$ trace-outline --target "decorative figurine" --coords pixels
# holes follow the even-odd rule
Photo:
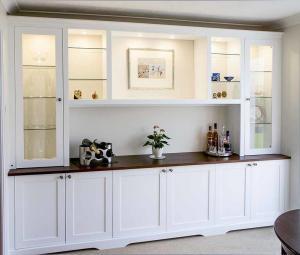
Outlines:
[[[217,98],[221,98],[222,97],[222,93],[221,92],[217,92]]]
[[[92,99],[98,99],[98,95],[95,90],[94,93],[92,95]]]
[[[222,91],[222,97],[225,98],[227,97],[227,92],[226,91]]]
[[[217,99],[217,93],[213,93],[213,99]]]
[[[74,99],[81,99],[82,98],[82,94],[81,90],[75,90],[74,93]]]

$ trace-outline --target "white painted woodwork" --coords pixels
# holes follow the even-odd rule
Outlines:
[[[275,160],[268,161],[188,166],[182,166],[163,168],[118,170],[110,172],[99,172],[73,173],[70,178],[66,175],[51,174],[47,175],[16,176],[11,188],[15,199],[10,201],[15,213],[15,218],[10,228],[13,248],[11,254],[21,255],[40,254],[84,248],[108,248],[124,246],[133,242],[157,240],[167,238],[201,234],[210,235],[226,232],[232,230],[268,226],[272,225],[278,214],[288,209],[289,160]]]
[[[18,249],[34,247],[40,247],[57,245],[65,243],[65,183],[64,174],[51,174],[47,175],[20,176],[15,177],[15,248]]]
[[[232,163],[228,164],[216,165],[216,206],[215,210],[216,222],[218,224],[224,224],[229,223],[236,224],[244,221],[249,220],[250,215],[249,206],[249,184],[248,177],[249,173],[247,170],[246,163]]]
[[[49,59],[45,57],[47,61],[42,65],[55,65],[55,76],[54,78],[56,87],[54,93],[57,99],[59,98],[63,98],[63,83],[62,74],[63,70],[62,47],[62,29],[44,28],[39,28],[32,26],[34,27],[17,27],[15,30],[15,71],[13,80],[15,80],[16,96],[16,166],[20,168],[23,167],[40,167],[59,166],[63,165],[63,152],[64,146],[63,141],[63,101],[56,100],[55,107],[52,112],[52,116],[55,120],[55,127],[53,139],[47,137],[44,133],[35,139],[31,138],[27,138],[32,140],[32,147],[35,145],[36,148],[25,147],[24,144],[24,98],[23,100],[24,92],[23,76],[25,75],[22,69],[23,62],[22,57],[26,57],[30,60],[26,63],[32,65],[34,64],[32,59],[37,58],[37,56],[29,55],[34,53],[22,52],[22,35],[26,34],[33,35],[46,35],[55,36],[55,45],[51,45],[53,53]],[[39,150],[41,146],[45,147],[47,142],[52,144],[50,145],[54,147],[54,156],[45,156],[45,158],[39,157],[35,159],[25,159],[24,149]],[[31,114],[31,119],[40,120],[41,116],[37,118],[35,114],[41,113],[40,112],[30,112],[27,114]],[[40,54],[46,54],[45,56],[51,55],[49,54],[37,52]],[[40,108],[46,112],[47,111],[41,107]],[[49,118],[48,116],[42,116],[42,117]],[[41,130],[41,132],[46,132],[45,130]],[[32,52],[34,49],[32,46]],[[46,110],[50,112],[50,109]],[[39,132],[36,129],[35,132]]]
[[[281,153],[281,143],[281,61],[282,58],[281,53],[281,40],[276,39],[270,40],[249,39],[245,41],[245,100],[244,105],[245,109],[244,117],[245,121],[245,155],[272,154]],[[271,146],[264,148],[251,148],[251,110],[251,106],[250,101],[246,99],[251,97],[251,86],[253,86],[251,79],[250,52],[251,46],[272,46],[272,62],[271,60],[272,67],[269,66],[267,67],[272,68],[271,81],[271,98],[271,132],[270,136]],[[270,121],[265,119],[267,119],[267,110],[263,108],[263,120],[264,118],[266,123]],[[255,115],[255,111],[253,114],[252,115]]]
[[[75,243],[87,241],[103,240],[112,238],[112,171],[107,171],[105,172],[92,172],[84,173],[66,174],[66,243]]]
[[[156,234],[164,232],[166,227],[166,173],[162,173],[162,169],[138,169],[140,170],[116,171],[113,172],[113,233],[114,238]]]
[[[214,184],[214,165],[197,165],[199,166],[194,166],[172,167],[167,169],[167,231],[193,229],[204,227],[212,223],[213,218]]]
[[[253,220],[275,219],[284,208],[282,208],[280,200],[281,198],[281,192],[285,193],[285,188],[280,186],[280,161],[265,161],[263,162],[257,162],[253,163],[250,171],[251,181],[251,216]]]

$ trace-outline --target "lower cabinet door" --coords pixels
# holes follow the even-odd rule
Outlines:
[[[92,172],[84,173],[66,174],[66,233],[67,243],[74,243],[78,242],[102,240],[112,238],[112,171],[107,171],[105,172]]]
[[[114,237],[122,237],[139,236],[155,234],[163,232],[166,230],[166,173],[159,169],[141,169],[137,170],[129,170],[113,171],[113,221]]]
[[[52,174],[48,175],[41,175],[19,176],[15,177],[15,245],[16,249],[48,246],[63,244],[65,243],[65,174],[58,175],[56,174]]]
[[[186,230],[204,227],[212,223],[213,217],[214,180],[214,165],[200,165],[196,166],[189,166],[169,168],[167,170],[167,231]]]
[[[250,219],[249,196],[249,175],[248,171],[252,169],[247,168],[245,163],[235,163],[231,164],[220,164],[216,166],[216,211],[215,209],[216,223],[219,224],[234,223],[239,223]]]
[[[280,191],[280,161],[266,161],[262,162],[252,163],[251,176],[251,215],[254,220],[272,220],[276,218],[281,211],[280,200],[281,200]]]

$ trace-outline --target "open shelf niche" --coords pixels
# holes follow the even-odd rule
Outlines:
[[[106,32],[101,30],[77,29],[68,29],[68,43],[69,71],[68,75],[69,83],[69,99],[74,101],[85,100],[99,100],[107,98],[107,90],[106,53]],[[81,92],[81,99],[74,99],[74,93],[76,90]]]
[[[207,99],[207,61],[208,37],[195,37],[184,35],[143,33],[131,32],[122,32],[114,31],[112,34],[112,101],[127,100],[146,100],[145,102],[152,100],[174,100],[174,101],[198,99]]]
[[[241,63],[241,40],[237,38],[233,38],[211,37],[211,47],[210,52],[211,66],[210,89],[210,98],[219,99],[240,99]],[[224,78],[229,76],[234,77],[230,82]]]

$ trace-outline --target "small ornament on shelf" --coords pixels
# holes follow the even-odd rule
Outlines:
[[[92,99],[95,99],[93,100],[98,99],[98,95],[96,91],[94,91],[94,93],[92,95]]]
[[[74,93],[74,99],[77,99],[75,100],[80,99],[82,98],[82,91],[80,90],[75,90]]]

